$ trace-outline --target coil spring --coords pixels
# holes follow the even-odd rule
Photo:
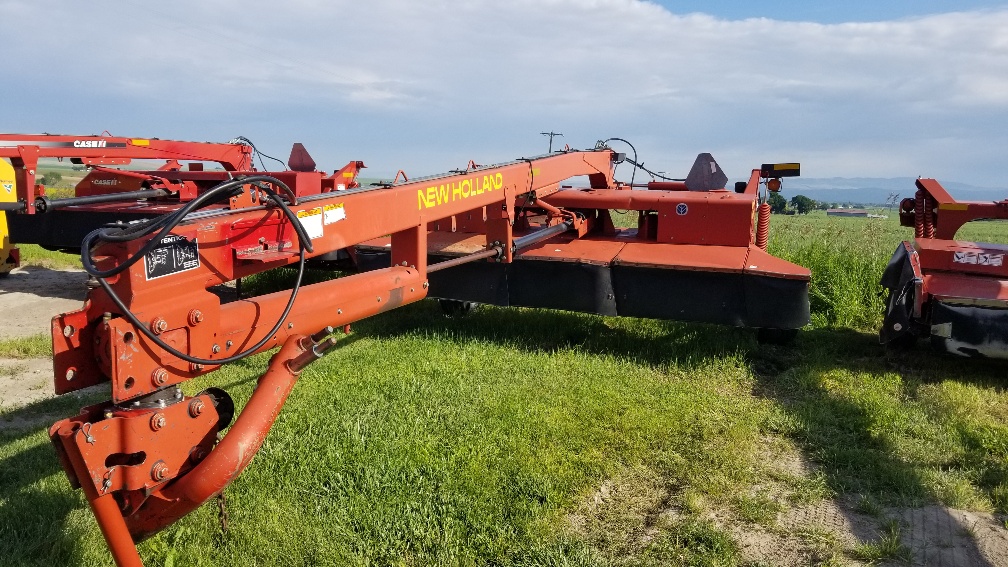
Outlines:
[[[924,236],[924,211],[925,195],[923,189],[918,189],[915,195],[914,218],[914,234],[915,238],[920,238]]]
[[[934,212],[935,200],[929,195],[925,195],[924,203],[923,228],[924,237],[929,238],[935,238],[935,217]]]
[[[758,208],[758,213],[755,242],[757,247],[766,251],[769,237],[769,229],[771,210],[771,206],[767,203],[761,203]]]

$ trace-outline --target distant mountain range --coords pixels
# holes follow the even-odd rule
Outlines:
[[[910,177],[892,178],[801,178],[784,178],[782,193],[788,200],[795,195],[801,194],[818,201],[842,204],[848,203],[863,204],[884,204],[891,193],[898,193],[897,204],[902,198],[913,197],[916,191],[915,179]],[[1002,200],[1008,198],[1008,188],[981,187],[957,182],[939,180],[943,187],[957,200]]]

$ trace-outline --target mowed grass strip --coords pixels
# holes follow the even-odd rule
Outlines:
[[[710,326],[591,316],[543,310],[480,308],[462,319],[445,319],[433,301],[415,304],[354,325],[354,340],[306,370],[251,468],[227,490],[228,532],[221,534],[213,502],[139,546],[149,565],[354,565],[377,564],[514,565],[743,565],[739,543],[709,518],[711,508],[736,508],[754,524],[773,526],[774,518],[740,495],[769,475],[767,440],[793,442],[819,470],[814,476],[789,479],[794,505],[857,492],[877,506],[935,501],[968,509],[1008,512],[1008,407],[1002,365],[940,357],[928,352],[885,353],[874,336],[882,303],[874,303],[878,274],[906,230],[884,223],[870,255],[857,255],[865,225],[832,223],[833,218],[774,218],[779,255],[806,254],[821,298],[813,303],[813,325],[790,347],[760,347],[749,331]],[[69,488],[43,431],[0,431],[0,554],[13,565],[101,565],[110,562],[105,546],[79,492]],[[269,358],[260,354],[186,386],[189,394],[211,385],[227,388],[241,406]],[[23,415],[67,411],[61,398],[17,410]]]

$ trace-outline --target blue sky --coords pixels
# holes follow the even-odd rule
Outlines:
[[[281,5],[265,0],[178,0],[172,3],[62,2],[55,0],[0,0],[5,50],[2,132],[109,133],[116,135],[223,141],[243,134],[268,153],[285,159],[293,142],[303,142],[320,166],[331,170],[357,158],[368,164],[367,176],[391,177],[400,168],[412,177],[462,167],[471,159],[486,164],[544,152],[548,141],[538,133],[551,129],[565,134],[558,142],[582,148],[616,135],[633,141],[648,168],[684,175],[698,152],[712,152],[731,177],[741,177],[765,161],[800,161],[807,177],[933,177],[985,186],[1008,187],[1008,2],[833,2],[826,8],[795,2],[642,2],[635,0],[486,0],[407,2],[400,0],[292,0]]]

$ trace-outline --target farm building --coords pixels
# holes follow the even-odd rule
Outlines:
[[[826,214],[829,216],[858,217],[868,217],[868,211],[863,209],[828,209]]]

